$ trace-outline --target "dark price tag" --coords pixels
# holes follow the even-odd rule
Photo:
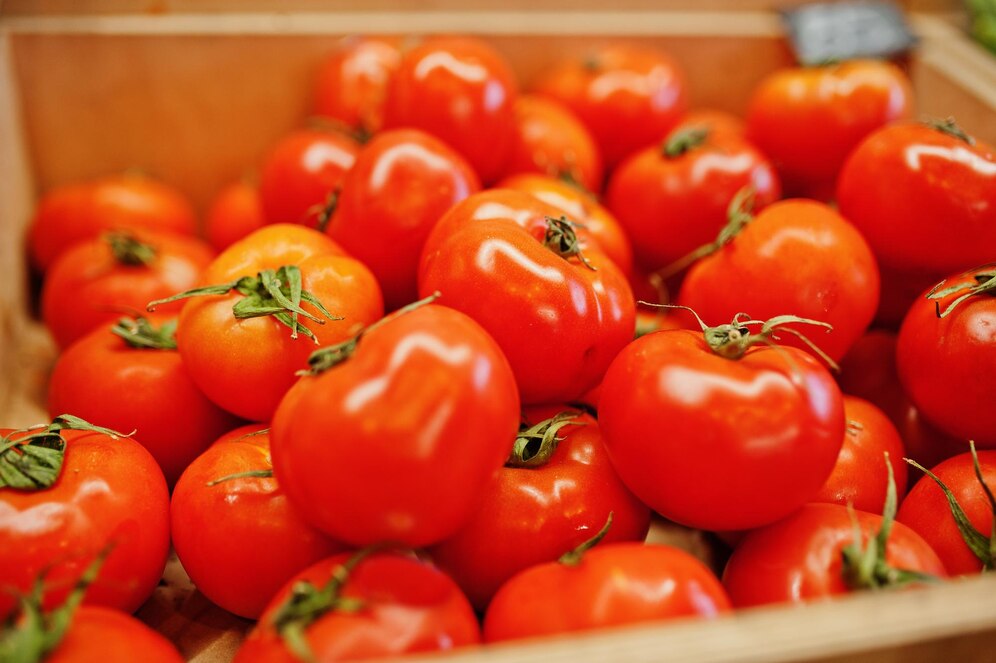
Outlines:
[[[826,2],[806,5],[781,12],[792,46],[798,61],[806,66],[858,58],[887,58],[908,50],[916,41],[916,37],[911,33],[901,9],[891,2]]]

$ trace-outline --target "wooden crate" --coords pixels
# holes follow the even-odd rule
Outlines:
[[[294,13],[272,12],[273,2],[251,2],[252,12],[234,13],[230,0],[121,3],[10,0],[0,21],[0,342],[0,426],[19,426],[43,420],[45,379],[55,353],[50,339],[30,314],[23,237],[37,194],[55,185],[138,166],[187,191],[201,210],[220,185],[239,176],[275,138],[303,121],[310,107],[310,84],[321,57],[333,48],[336,36],[353,33],[417,34],[463,32],[484,35],[508,56],[525,83],[556,56],[617,38],[655,44],[672,53],[688,71],[694,104],[742,112],[750,89],[765,73],[791,62],[775,15],[758,9],[781,3],[759,0],[735,4],[749,9],[735,12],[660,10],[661,2],[631,1],[608,13],[603,2],[555,2],[546,8],[529,9],[533,2],[347,2],[345,11],[321,12],[317,2],[293,0]],[[996,578],[972,578],[924,590],[870,594],[803,607],[754,609],[712,623],[682,622],[460,652],[449,660],[538,661],[673,660],[690,661],[912,661],[925,660],[992,661],[996,650]],[[996,62],[968,42],[943,18],[918,14],[912,21],[923,42],[909,64],[921,115],[956,116],[969,132],[996,144]],[[207,662],[228,661],[249,623],[221,612],[194,591],[175,561],[167,568],[166,582],[139,614],[177,642],[188,659]],[[910,6],[949,7],[945,2],[914,3]],[[730,6],[731,2],[709,2],[706,7]]]

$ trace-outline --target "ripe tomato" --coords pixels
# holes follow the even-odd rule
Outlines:
[[[634,151],[661,140],[678,121],[688,107],[685,77],[677,63],[663,52],[647,47],[618,44],[598,48],[585,56],[561,62],[541,75],[534,88],[537,94],[553,98],[572,110],[590,130],[609,170]]]
[[[465,158],[484,182],[492,182],[501,175],[513,147],[516,133],[514,107],[518,92],[518,84],[510,67],[503,57],[483,40],[463,37],[442,37],[429,39],[405,53],[389,85],[384,114],[384,127],[389,128],[413,128],[420,129],[442,140]]]
[[[302,659],[301,652],[310,652],[315,660],[332,661],[377,658],[417,652],[445,650],[480,643],[480,629],[472,609],[454,582],[441,572],[415,558],[389,553],[379,553],[361,559],[356,555],[341,554],[318,563],[301,573],[273,598],[260,621],[236,655],[234,663],[296,663]],[[291,601],[305,592],[312,594],[324,588],[332,589],[331,596],[295,610]],[[291,631],[295,625],[302,629],[301,637],[281,636],[280,626]]]
[[[604,377],[599,405],[600,422],[610,457],[623,482],[652,509],[677,523],[709,530],[736,530],[757,527],[782,518],[812,498],[828,478],[839,454],[844,434],[844,415],[840,392],[830,375],[814,358],[794,348],[746,345],[766,335],[738,325],[725,325],[706,332],[718,346],[711,350],[702,333],[683,330],[650,333],[629,344],[615,359]]]
[[[696,263],[689,269],[678,295],[679,303],[690,307],[706,320],[727,320],[744,310],[761,320],[788,313],[832,325],[832,330],[813,340],[834,361],[839,360],[862,334],[872,320],[878,302],[879,280],[875,259],[863,238],[848,222],[829,207],[814,201],[797,199],[778,202],[760,211],[732,241]],[[785,334],[779,342],[809,350],[798,338]]]
[[[434,224],[453,205],[479,189],[480,184],[472,169],[462,157],[434,137],[417,130],[400,130],[381,133],[366,145],[348,176],[328,233],[374,272],[383,291],[387,309],[392,310],[416,300],[416,279],[419,257],[424,243]]]
[[[206,216],[206,238],[216,251],[222,251],[232,244],[264,226],[266,222],[259,191],[256,186],[244,181],[240,181],[231,184],[222,189],[213,200]]]
[[[335,131],[297,130],[285,136],[276,143],[264,159],[261,167],[259,193],[266,221],[270,223],[295,223],[318,227],[320,216],[330,197],[342,186],[345,174],[351,169],[360,150],[359,142],[344,133]]]
[[[275,475],[296,508],[308,522],[337,539],[359,546],[392,540],[416,547],[431,544],[450,536],[473,515],[490,477],[506,459],[518,426],[519,399],[510,367],[496,344],[476,322],[455,310],[430,304],[389,319],[363,333],[356,345],[348,343],[315,360],[320,363],[337,354],[348,359],[318,374],[302,378],[284,398],[272,421],[272,451]]]
[[[173,644],[162,635],[135,618],[118,611],[94,606],[82,606],[75,611],[71,624],[57,647],[44,658],[45,663],[133,663],[138,660],[147,663],[183,663],[183,659]]]
[[[835,180],[849,154],[866,136],[891,122],[911,117],[913,100],[910,82],[905,73],[891,63],[873,60],[855,60],[818,67],[798,67],[776,71],[760,82],[752,95],[747,112],[747,137],[772,159],[781,174],[786,191],[795,196],[810,196],[824,201],[833,198]],[[884,173],[875,172],[874,180],[888,179]]]
[[[993,248],[996,244],[996,154],[991,147],[963,136],[952,124],[940,129],[921,124],[905,123],[882,129],[871,135],[853,151],[841,173],[837,190],[840,212],[856,226],[867,240],[883,268],[933,277],[965,270],[993,259]],[[922,290],[930,285],[929,281],[917,285]],[[912,303],[913,291],[906,303]]]
[[[350,129],[362,135],[372,135],[379,131],[382,125],[383,107],[390,79],[400,63],[401,57],[398,40],[372,37],[351,37],[342,41],[334,52],[325,60],[319,72],[315,88],[315,113],[340,122]]]
[[[657,270],[671,265],[697,248],[712,241],[726,224],[728,207],[738,191],[748,186],[753,188],[755,209],[759,210],[780,198],[780,186],[776,172],[768,159],[742,138],[696,126],[686,126],[670,133],[663,143],[651,145],[634,153],[615,169],[607,188],[607,205],[619,220],[633,244],[638,262],[645,270]]]
[[[42,287],[41,300],[41,316],[60,348],[65,348],[95,329],[106,326],[122,316],[143,311],[148,302],[194,287],[214,255],[208,244],[192,237],[149,231],[129,231],[81,241],[63,253],[51,266]],[[162,313],[179,312],[180,304],[163,307]]]
[[[604,541],[643,541],[649,528],[650,510],[630,493],[617,476],[605,452],[597,422],[592,416],[571,411],[565,406],[527,407],[514,452],[488,487],[482,504],[472,519],[454,535],[432,548],[430,554],[436,563],[458,582],[476,609],[483,611],[498,588],[515,574],[537,564],[555,561],[559,556],[583,543],[613,515],[613,524]]]
[[[465,224],[438,244],[436,250],[423,256],[418,285],[423,296],[436,291],[442,293],[440,303],[469,315],[493,336],[511,364],[523,402],[531,404],[570,401],[597,384],[613,358],[633,336],[635,328],[635,305],[626,278],[610,260],[594,248],[580,251],[578,238],[567,223],[549,219],[544,228],[524,229],[511,220],[495,219]]]
[[[184,196],[170,186],[134,172],[100,178],[88,182],[59,187],[47,193],[39,203],[29,231],[28,241],[33,265],[45,272],[61,253],[78,242],[95,238],[108,231],[157,230],[189,235],[196,234],[196,219],[193,209]]]
[[[693,128],[707,129],[710,133],[730,135],[742,138],[746,138],[747,127],[745,122],[739,117],[725,111],[707,108],[696,108],[682,116],[681,120],[671,132],[672,134],[682,129]]]
[[[125,318],[116,325],[100,327],[70,347],[58,358],[49,381],[48,409],[52,418],[63,412],[72,412],[94,424],[122,431],[136,431],[136,440],[150,452],[162,470],[168,485],[172,486],[189,463],[220,435],[236,426],[236,419],[215,405],[195,386],[181,360],[174,337],[175,321],[165,322],[157,328],[145,321]]]
[[[854,517],[862,533],[861,544],[866,555],[870,540],[879,536],[883,523],[881,516],[861,511],[849,512],[847,508],[834,504],[808,504],[785,519],[747,534],[734,551],[723,574],[723,581],[734,606],[738,608],[783,602],[800,603],[846,593],[858,588],[886,586],[905,582],[908,576],[905,572],[921,573],[940,578],[946,577],[945,569],[937,555],[919,535],[901,523],[892,523],[885,550],[877,558],[886,564],[875,564],[869,575],[864,575],[852,564],[849,571],[845,570],[843,550],[854,543]]]
[[[292,576],[325,557],[342,551],[346,548],[309,526],[291,505],[282,488],[272,476],[269,432],[259,424],[235,429],[222,437],[190,464],[173,491],[171,506],[172,541],[183,568],[201,593],[222,608],[242,617],[258,619],[268,603]]]
[[[484,638],[486,643],[685,617],[712,618],[730,611],[729,598],[714,574],[699,561],[682,550],[662,545],[645,545],[641,543],[619,543],[598,546],[587,552],[576,565],[553,562],[532,567],[518,574],[502,586],[490,604],[484,620]]]
[[[897,363],[901,384],[920,414],[943,432],[963,440],[974,440],[979,447],[996,448],[996,411],[987,397],[996,386],[996,299],[996,268],[985,266],[948,279],[934,294],[918,298],[907,314],[900,331],[897,347]]]

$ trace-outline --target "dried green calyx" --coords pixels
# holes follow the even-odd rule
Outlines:
[[[664,157],[671,159],[677,158],[689,151],[700,146],[705,143],[709,136],[709,129],[706,127],[689,127],[673,132],[665,141],[661,147],[661,151]]]
[[[121,232],[112,232],[105,235],[104,239],[108,244],[116,261],[126,266],[150,266],[157,256],[157,251],[152,245],[141,242],[132,234]]]
[[[944,288],[946,281],[942,281],[929,291],[926,295],[927,299],[933,300],[935,304],[935,311],[938,318],[948,317],[960,304],[973,297],[983,295],[996,296],[996,271],[983,271],[973,275],[974,283],[967,282]],[[942,313],[939,300],[957,293],[963,293],[949,304]]]
[[[543,244],[549,249],[566,260],[576,256],[585,267],[593,271],[597,271],[596,267],[592,265],[583,253],[581,242],[575,230],[580,225],[568,220],[566,216],[562,216],[558,219],[547,216],[546,220],[547,226],[544,237]]]
[[[177,346],[175,335],[176,327],[176,320],[170,320],[165,322],[157,328],[147,319],[143,317],[132,318],[128,317],[123,317],[111,328],[111,332],[120,338],[132,348],[141,349],[175,350]]]
[[[567,553],[564,553],[558,560],[559,563],[567,566],[577,566],[582,560],[585,553],[602,541],[607,534],[613,521],[614,513],[610,512],[604,525],[595,535]]]
[[[582,413],[575,411],[563,411],[532,426],[523,423],[513,445],[513,449],[506,463],[506,467],[538,467],[546,464],[554,454],[559,443],[565,439],[557,434],[566,426],[581,426],[585,423],[578,420]]]
[[[934,119],[926,121],[925,124],[933,129],[958,139],[970,146],[974,146],[976,143],[975,138],[963,130],[956,122],[952,116],[944,119]]]

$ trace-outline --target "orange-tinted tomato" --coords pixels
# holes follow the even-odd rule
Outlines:
[[[315,88],[315,111],[318,115],[339,121],[351,129],[366,134],[373,134],[380,130],[383,117],[383,107],[390,79],[400,63],[401,57],[398,40],[373,37],[353,37],[345,39],[324,62],[319,72]]]

